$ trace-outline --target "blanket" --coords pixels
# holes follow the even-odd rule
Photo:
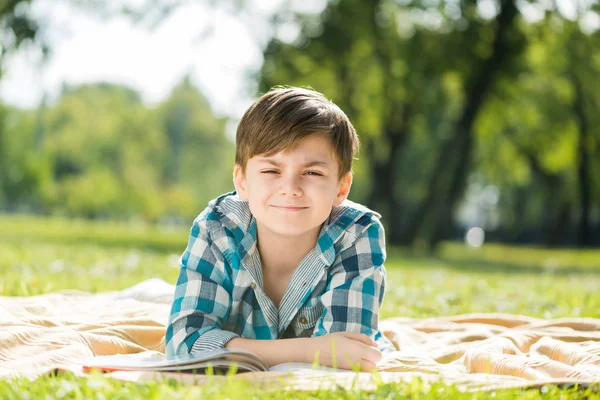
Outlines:
[[[492,389],[506,387],[529,387],[552,383],[566,384],[570,383],[591,384],[600,382],[600,319],[574,318],[547,320],[507,314],[470,314],[425,319],[393,318],[381,321],[381,328],[398,350],[383,357],[378,366],[377,382],[412,380],[415,376],[426,381],[440,380],[446,383],[453,383],[466,390]],[[122,291],[92,294],[78,291],[66,291],[30,297],[0,297],[0,377],[5,379],[20,376],[32,378],[60,368],[82,374],[81,365],[95,355],[153,352],[164,352],[164,334],[174,287],[162,280],[152,279]],[[324,376],[329,376],[332,388],[350,382],[355,386],[369,387],[374,384],[370,373],[306,371],[288,376],[287,386],[305,389],[323,387]],[[115,378],[138,381],[172,379],[174,374],[123,371],[110,374]],[[267,384],[281,381],[282,372],[241,373],[236,378]],[[182,381],[199,383],[208,377],[175,374]]]

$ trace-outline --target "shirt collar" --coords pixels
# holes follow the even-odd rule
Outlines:
[[[235,191],[223,195],[214,200],[214,208],[222,223],[231,231],[238,246],[237,250],[242,259],[252,254],[257,248],[257,231],[256,220],[252,215],[247,201],[241,200]],[[338,206],[333,208],[328,218],[324,223],[320,232],[316,247],[322,260],[327,266],[331,266],[336,256],[334,245],[339,241],[345,232],[362,217],[369,214],[379,219],[380,215],[366,207],[346,199]]]

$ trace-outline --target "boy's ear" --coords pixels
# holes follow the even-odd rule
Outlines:
[[[248,200],[248,193],[246,187],[246,181],[244,172],[240,164],[235,164],[233,174],[233,180],[236,191],[241,200]]]
[[[348,197],[353,180],[352,172],[348,172],[341,180],[339,187],[338,192],[334,201],[333,204],[334,207],[340,205]]]

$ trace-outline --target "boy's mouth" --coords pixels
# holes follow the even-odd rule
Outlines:
[[[307,207],[289,206],[281,206],[273,205],[272,207],[282,210],[287,211],[299,211],[309,208]]]

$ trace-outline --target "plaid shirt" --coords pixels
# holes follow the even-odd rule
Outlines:
[[[347,200],[333,210],[321,229],[317,244],[304,258],[294,272],[278,309],[262,289],[262,268],[257,246],[257,227],[248,205],[233,192],[221,196],[215,200],[196,218],[192,227],[187,248],[179,260],[180,270],[166,334],[166,353],[172,355],[224,347],[232,338],[268,339],[319,336],[335,332],[354,332],[366,334],[377,342],[381,351],[394,350],[393,345],[378,330],[378,313],[384,296],[385,278],[385,254],[384,232],[378,214],[360,205]]]

